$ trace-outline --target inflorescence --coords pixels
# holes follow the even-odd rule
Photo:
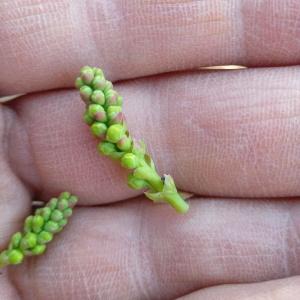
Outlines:
[[[76,88],[79,89],[81,98],[86,104],[86,108],[83,119],[90,127],[92,134],[96,137],[101,140],[98,146],[98,151],[103,154],[111,158],[120,162],[123,167],[131,171],[128,177],[128,186],[134,189],[146,189],[145,195],[155,202],[167,202],[179,212],[184,214],[188,209],[188,205],[176,188],[173,178],[169,175],[159,176],[151,157],[146,152],[146,148],[144,143],[133,140],[129,133],[122,109],[123,98],[113,89],[113,84],[105,78],[102,69],[85,66],[80,70],[80,76],[76,79],[75,84]]]
[[[58,198],[53,198],[47,203],[45,207],[36,209],[34,215],[28,216],[25,220],[23,231],[15,233],[11,238],[8,248],[0,253],[0,268],[10,265],[20,264],[26,256],[34,256],[43,254],[46,249],[46,245],[52,240],[54,235],[62,230],[68,222],[68,218],[72,215],[72,209],[78,201],[77,197],[67,192],[62,192]]]

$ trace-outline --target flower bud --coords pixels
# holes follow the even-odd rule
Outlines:
[[[123,124],[121,125],[126,126],[125,122],[125,118],[123,113],[121,112],[120,112],[116,114],[115,115],[111,120],[110,118],[109,125],[118,124]]]
[[[53,239],[53,234],[49,232],[45,231],[41,231],[43,232],[40,232],[37,238],[38,243],[41,244],[45,244],[49,242]]]
[[[118,106],[109,106],[107,109],[107,115],[109,120],[115,119],[114,118],[118,113],[122,111],[122,107]]]
[[[95,67],[93,68],[95,76],[99,76],[104,78],[104,74],[102,70],[102,69]]]
[[[132,139],[130,137],[124,136],[117,142],[117,146],[120,150],[125,151],[129,151],[132,145]]]
[[[116,91],[110,89],[105,92],[105,97],[107,105],[111,106],[112,105],[117,105],[117,101],[118,95]]]
[[[60,199],[58,203],[57,208],[61,211],[62,211],[67,208],[68,208],[68,200],[66,199]]]
[[[106,85],[106,81],[104,77],[97,75],[96,77],[95,75],[94,81],[93,79],[92,85],[95,90],[104,90],[104,89]]]
[[[60,228],[60,231],[66,224],[67,226],[68,220],[66,219],[64,219],[60,221],[59,222],[58,224]]]
[[[106,122],[107,119],[105,110],[104,110],[102,106],[98,104],[90,104],[88,110],[89,116],[94,119],[101,122]]]
[[[35,217],[34,215],[32,219],[32,223],[31,225],[32,229],[35,233],[39,233],[42,229],[43,224],[44,226],[44,221],[43,217],[39,215],[35,215]]]
[[[80,90],[80,95],[83,101],[87,103],[89,102],[91,96],[93,91],[89,86],[84,85],[80,88],[79,92]]]
[[[104,94],[101,90],[97,89],[95,90],[94,90],[91,96],[91,98],[92,102],[97,104],[104,105],[105,103],[105,98]]]
[[[75,86],[78,90],[79,89],[84,85],[84,83],[81,77],[77,77],[75,81]]]
[[[115,145],[111,143],[107,142],[102,142],[98,144],[98,148],[97,146],[99,152],[107,156],[109,156],[111,153],[116,152],[117,152],[117,149]]]
[[[86,124],[91,125],[93,122],[94,121],[93,118],[91,118],[87,111],[86,111],[83,116],[83,119]]]
[[[35,246],[37,242],[37,236],[33,233],[29,232],[25,234],[21,240],[20,244],[20,248],[23,250],[28,249],[35,247]]]
[[[52,210],[48,207],[47,206],[42,208],[40,213],[38,214],[43,218],[45,222],[49,220]]]
[[[114,124],[109,127],[107,131],[106,138],[109,142],[114,143],[116,143],[124,136],[125,132],[124,127],[122,125],[118,124]]]
[[[32,229],[32,222],[33,216],[29,216],[25,219],[24,230],[26,232],[30,232]]]
[[[126,153],[121,159],[121,165],[126,168],[129,169],[135,169],[138,165],[139,161],[138,159],[134,154],[130,153]]]
[[[31,250],[31,255],[40,255],[44,253],[46,249],[46,246],[44,245],[37,245],[32,249]]]
[[[71,195],[69,192],[62,192],[59,196],[58,198],[59,200],[64,199],[69,199]]]
[[[78,201],[78,197],[74,195],[73,195],[68,199],[69,207],[72,208],[76,205],[76,204]]]
[[[147,182],[141,179],[139,179],[135,178],[132,174],[129,174],[128,177],[128,186],[133,189],[138,190],[143,189],[148,187],[148,186]]]
[[[59,227],[57,223],[52,221],[49,221],[45,224],[44,229],[44,230],[51,233],[55,233],[58,229]]]
[[[71,208],[67,208],[65,211],[64,209],[63,216],[65,219],[70,217],[71,215],[72,217],[72,209]]]
[[[113,87],[113,85],[111,81],[106,80],[105,86],[103,92],[104,90],[105,95],[106,93],[106,91],[107,93],[109,89],[110,91]]]
[[[94,76],[94,72],[92,68],[88,66],[84,66],[86,67],[81,68],[80,73],[82,79],[85,84],[91,84],[92,80],[93,82]]]
[[[90,128],[92,133],[97,137],[105,137],[105,134],[107,130],[107,126],[103,123],[99,122],[94,122],[92,126]]]
[[[56,208],[58,200],[57,198],[52,198],[47,204],[46,206],[50,208],[52,210],[54,210]]]
[[[57,210],[57,209],[53,211],[51,215],[51,220],[55,222],[57,222],[63,219],[64,217],[63,213],[59,210]]]
[[[20,250],[14,249],[10,251],[9,250],[8,256],[8,260],[9,264],[14,264],[12,265],[20,264],[23,260],[24,256]]]
[[[18,232],[14,234],[11,238],[10,244],[10,248],[18,248],[21,240],[22,236],[21,232]]]

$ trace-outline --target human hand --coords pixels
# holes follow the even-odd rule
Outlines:
[[[22,93],[29,94],[0,107],[0,134],[1,138],[0,175],[0,250],[5,247],[11,234],[19,229],[25,216],[29,213],[33,196],[46,200],[64,190],[69,190],[81,199],[70,224],[49,246],[48,252],[41,257],[28,260],[21,266],[4,269],[0,277],[1,299],[172,299],[199,290],[185,299],[258,299],[273,295],[274,299],[295,299],[299,293],[300,252],[299,233],[300,228],[299,217],[300,171],[298,167],[300,154],[299,120],[300,106],[298,89],[300,74],[298,67],[279,67],[299,64],[300,50],[298,26],[300,5],[294,1],[203,1],[193,2],[158,1],[138,3],[130,1],[115,4],[110,1],[77,2],[71,6],[68,1],[35,3],[10,1],[1,3],[0,92],[4,95]],[[173,175],[180,189],[196,194],[189,202],[191,207],[187,215],[178,215],[167,205],[154,205],[139,193],[128,189],[125,182],[126,172],[108,159],[97,154],[96,144],[82,120],[83,106],[76,91],[61,88],[71,88],[80,67],[87,64],[101,66],[111,81],[127,80],[114,85],[124,98],[124,109],[130,129],[135,137],[144,139],[161,173],[167,172]],[[254,68],[234,71],[187,71],[203,66],[228,64],[246,65]],[[161,74],[169,71],[186,71],[181,73]],[[148,75],[153,77],[136,79]]]

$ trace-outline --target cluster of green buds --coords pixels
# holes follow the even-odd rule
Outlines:
[[[60,232],[68,222],[68,218],[72,215],[72,209],[78,201],[77,197],[67,192],[62,192],[58,198],[52,198],[44,207],[36,209],[34,214],[27,217],[24,224],[23,232],[17,232],[12,236],[7,250],[2,251],[0,254],[0,268],[10,265],[20,264],[26,256],[34,256],[43,254],[46,249],[46,244],[50,242],[53,238],[54,234]]]
[[[98,150],[100,153],[120,162],[123,167],[130,170],[128,177],[128,186],[134,189],[146,189],[145,195],[155,202],[167,202],[179,212],[184,214],[188,209],[188,205],[184,200],[182,196],[177,190],[174,181],[170,175],[159,176],[151,158],[146,152],[146,148],[143,143],[133,140],[129,133],[124,115],[122,112],[122,97],[113,89],[113,85],[110,81],[106,80],[101,69],[85,66],[80,70],[80,76],[75,80],[75,86],[80,92],[81,99],[86,103],[86,109],[84,115],[84,120],[90,127],[92,134],[99,139]]]

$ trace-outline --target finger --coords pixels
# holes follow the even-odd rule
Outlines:
[[[194,73],[153,78],[116,85],[116,89],[124,96],[125,102],[124,108],[130,130],[135,138],[144,140],[161,174],[168,173],[173,175],[180,189],[198,194],[235,197],[273,197],[296,196],[300,194],[300,170],[298,166],[300,155],[299,114],[300,116],[299,68],[280,68],[276,69],[262,69],[203,74]],[[47,197],[66,189],[80,196],[81,203],[90,204],[110,202],[132,197],[137,193],[128,189],[125,182],[126,172],[121,170],[118,164],[98,154],[96,150],[96,141],[91,135],[88,128],[82,121],[84,106],[75,92],[69,91],[62,91],[29,96],[18,101],[12,106],[20,117],[20,121],[27,130],[37,173],[37,188],[48,192]],[[17,152],[22,150],[21,133],[15,130],[10,144],[12,165],[17,167],[19,176],[27,180],[28,169],[23,164],[26,159]]]
[[[185,216],[180,216],[164,205],[153,205],[142,199],[100,208],[79,208],[67,229],[50,246],[46,256],[32,260],[22,267],[14,269],[11,279],[22,294],[26,295],[25,299],[84,299],[88,298],[111,299],[173,299],[201,288],[216,285],[224,284],[258,282],[296,275],[300,273],[300,259],[299,224],[300,203],[295,201],[277,202],[279,201],[219,200],[208,199],[191,201],[191,211]]]
[[[262,300],[266,299],[279,300],[292,300],[296,299],[300,293],[300,276],[283,279],[259,283],[245,284],[228,285],[220,286],[209,288],[195,292],[187,296],[180,298],[182,300],[195,300],[199,299],[204,300],[244,300],[248,299],[255,300]]]
[[[13,126],[11,116],[12,112],[0,104],[0,180],[0,252],[6,247],[10,237],[13,233],[19,230],[21,222],[30,209],[30,195],[21,182],[15,175],[7,162],[8,148],[7,149],[9,135],[7,134]],[[15,288],[11,286],[6,270],[0,270],[0,298],[7,300],[18,299],[18,294]]]
[[[6,146],[10,143],[8,139],[10,130],[15,125],[12,121],[12,111],[5,108],[4,106],[0,105],[0,141],[1,139],[0,148],[0,200],[0,251],[7,243],[10,235],[17,230],[20,223],[24,216],[30,209],[30,194],[12,170],[8,162],[8,154],[9,148]],[[23,132],[25,130],[20,128]]]
[[[75,76],[81,66],[88,64],[93,64],[103,67],[112,81],[179,70],[194,69],[203,66],[226,64],[240,64],[250,66],[266,66],[298,64],[300,59],[300,45],[298,25],[300,18],[300,3],[294,0],[258,1],[249,0],[243,1],[167,1],[141,2],[123,1],[121,6],[117,1],[77,1],[69,5],[65,2],[44,1],[38,5],[32,0],[28,0],[21,3],[14,1],[2,1],[0,5],[2,20],[0,28],[1,45],[0,50],[0,67],[2,71],[0,77],[0,90],[2,94],[22,93],[61,87],[72,87]]]

